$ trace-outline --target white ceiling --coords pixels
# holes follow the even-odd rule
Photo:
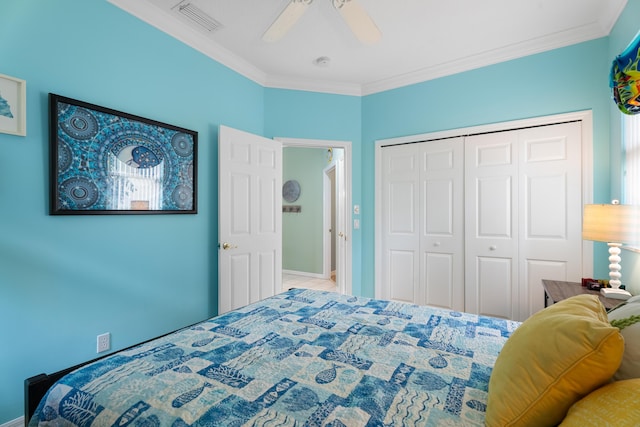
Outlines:
[[[279,42],[267,43],[261,40],[262,35],[291,0],[107,0],[115,5],[187,44],[263,86],[352,95],[367,95],[593,39],[607,36],[628,0],[358,0],[382,32],[382,40],[374,45],[366,45],[356,39],[329,0],[315,0],[294,27]],[[216,31],[209,31],[179,13],[177,5],[190,3],[222,25]],[[314,64],[314,60],[323,56],[330,58],[330,63],[322,68]]]

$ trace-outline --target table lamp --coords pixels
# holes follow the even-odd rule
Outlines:
[[[583,227],[582,236],[584,240],[598,241],[608,243],[609,249],[609,266],[610,288],[601,288],[601,293],[608,298],[626,299],[630,297],[630,293],[620,288],[621,283],[620,248],[623,243],[637,243],[640,239],[640,206],[632,205],[623,205],[615,200],[610,204],[596,204],[584,206]]]

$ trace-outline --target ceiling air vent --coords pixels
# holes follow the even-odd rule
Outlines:
[[[221,23],[212,18],[199,8],[190,2],[183,1],[174,7],[180,14],[197,24],[203,29],[209,32],[214,32],[222,27]]]

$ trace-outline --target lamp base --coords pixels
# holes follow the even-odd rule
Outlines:
[[[609,283],[612,288],[616,289],[620,287],[621,283],[621,267],[620,263],[621,259],[620,255],[621,251],[621,243],[612,243],[608,243],[610,256],[609,257],[609,275],[610,279]]]
[[[604,297],[609,298],[615,299],[626,300],[630,298],[631,294],[627,291],[622,289],[606,288],[602,288],[601,287],[600,292]]]

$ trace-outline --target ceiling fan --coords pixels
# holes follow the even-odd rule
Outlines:
[[[381,39],[381,32],[365,10],[357,0],[329,0],[335,9],[339,12],[346,23],[357,38],[364,43],[370,44],[375,43]],[[282,38],[294,25],[302,16],[314,0],[291,0],[289,3],[263,35],[262,39],[267,42],[274,42]]]

